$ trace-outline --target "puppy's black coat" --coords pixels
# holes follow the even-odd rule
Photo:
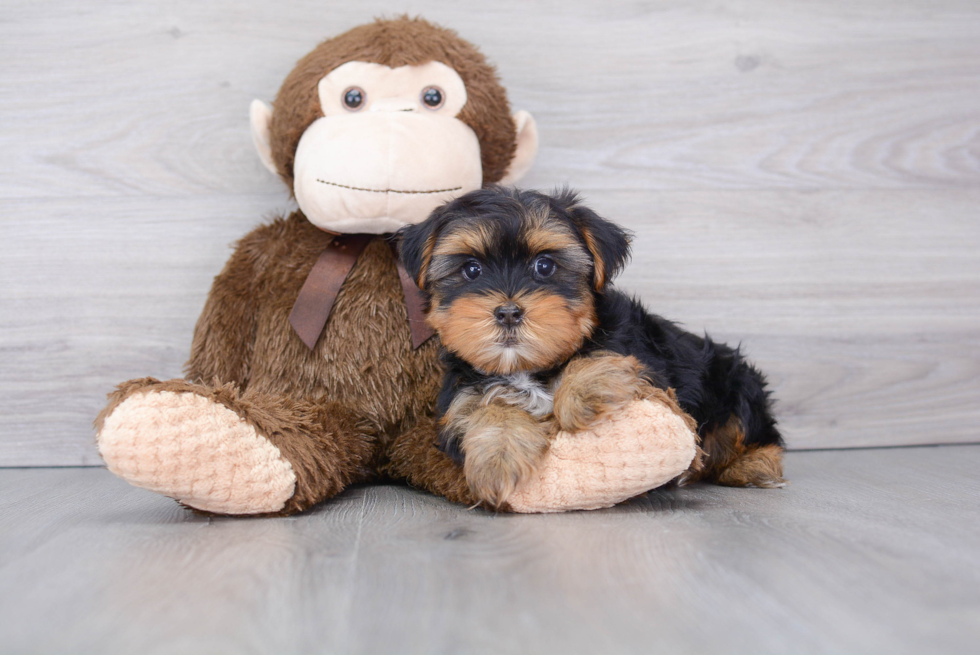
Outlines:
[[[742,454],[767,446],[779,472],[783,441],[776,425],[764,375],[742,357],[738,349],[686,332],[672,322],[647,311],[641,302],[610,287],[609,282],[629,259],[629,234],[581,204],[575,193],[565,190],[554,195],[492,187],[466,194],[436,210],[424,223],[404,228],[400,234],[402,260],[429,300],[430,320],[442,334],[447,372],[436,408],[442,417],[462,391],[508,384],[518,374],[547,389],[571,357],[603,351],[632,356],[642,362],[645,377],[656,387],[675,390],[680,406],[696,420],[708,457],[704,476],[726,484],[769,484],[755,480],[743,461],[738,475],[733,473]],[[443,429],[439,446],[459,462],[463,460],[458,433]],[[536,303],[551,313],[558,327],[529,323]],[[459,316],[471,315],[482,307],[495,318],[477,329],[474,320],[464,326]],[[471,343],[483,340],[499,345],[487,350]],[[513,355],[524,344],[530,344],[527,356]],[[551,346],[553,342],[567,342],[566,347]]]

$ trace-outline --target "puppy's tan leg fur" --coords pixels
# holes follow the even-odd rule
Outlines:
[[[770,488],[785,486],[785,481],[782,476],[782,449],[775,445],[768,445],[756,448],[748,449],[726,468],[718,473],[716,481],[718,485],[733,486],[742,486]]]
[[[477,409],[466,418],[467,426],[462,442],[462,449],[465,455],[464,474],[473,494],[493,507],[499,507],[504,504],[519,484],[532,476],[548,449],[552,429],[551,422],[536,419],[521,409],[502,403],[492,403]]]
[[[592,355],[573,359],[563,372],[554,396],[554,415],[560,429],[570,432],[586,430],[598,421],[621,409],[633,400],[649,397],[654,388],[642,377],[642,364],[633,356],[623,356],[607,352],[600,352]]]
[[[786,482],[782,475],[782,448],[776,445],[756,446],[745,446],[744,441],[744,432],[738,419],[733,417],[725,424],[707,433],[704,438],[702,446],[706,454],[704,465],[700,471],[690,470],[678,481],[681,485],[700,480],[704,480],[725,486],[774,488],[784,486]]]

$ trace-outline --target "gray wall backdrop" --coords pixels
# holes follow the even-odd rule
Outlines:
[[[528,109],[538,120],[543,150],[525,186],[547,188],[566,182],[582,190],[597,210],[636,231],[635,258],[619,285],[636,292],[656,311],[715,337],[738,342],[770,375],[788,442],[794,449],[977,441],[980,402],[980,4],[969,0],[632,2],[259,2],[252,0],[124,2],[5,1],[0,34],[0,466],[98,464],[90,425],[112,385],[135,376],[178,377],[208,288],[238,236],[291,204],[281,182],[264,171],[252,149],[246,116],[251,98],[271,99],[296,60],[321,40],[384,13],[417,13],[459,31],[496,63],[514,107]]]

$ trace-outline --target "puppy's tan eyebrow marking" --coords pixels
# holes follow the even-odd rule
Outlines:
[[[464,254],[481,255],[487,252],[492,243],[492,236],[489,230],[482,227],[477,227],[458,230],[444,236],[439,240],[433,251],[433,256],[457,255]]]
[[[524,238],[529,250],[533,253],[548,251],[556,251],[568,249],[581,249],[581,243],[568,231],[550,229],[546,224],[531,227],[524,232]]]

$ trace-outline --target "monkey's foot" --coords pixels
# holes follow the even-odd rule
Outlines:
[[[192,386],[181,381],[162,383],[146,380],[147,387],[130,390],[130,395],[105,411],[97,437],[99,450],[110,471],[136,486],[166,495],[192,508],[223,514],[260,514],[279,512],[295,492],[296,477],[290,464],[273,444],[227,406],[192,391],[159,390],[166,386]],[[126,395],[122,387],[117,394]]]
[[[523,513],[538,513],[609,507],[664,484],[685,472],[699,454],[693,420],[679,408],[673,398],[658,389],[654,396],[644,400],[633,401],[609,420],[599,422],[589,430],[574,433],[560,432],[553,441],[549,450],[534,476],[519,487],[508,500],[511,511]]]

